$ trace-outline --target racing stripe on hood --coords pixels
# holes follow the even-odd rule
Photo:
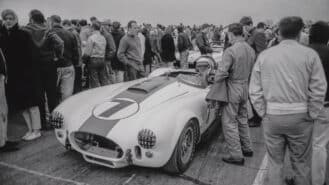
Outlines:
[[[91,116],[83,123],[79,130],[79,131],[84,132],[91,133],[105,137],[106,137],[115,125],[119,123],[121,119],[127,118],[133,115],[138,112],[140,103],[156,92],[170,84],[174,83],[177,80],[174,78],[165,77],[161,76],[150,79],[138,84],[134,85],[116,96],[110,101],[104,102],[102,104],[95,106]]]

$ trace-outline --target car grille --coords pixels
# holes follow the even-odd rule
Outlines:
[[[111,140],[101,136],[90,133],[82,132],[74,132],[72,134],[74,142],[79,149],[83,151],[101,156],[111,158],[121,158],[123,155],[123,151],[120,146]]]

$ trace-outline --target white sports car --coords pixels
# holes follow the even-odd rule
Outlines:
[[[161,68],[153,72],[146,78],[93,89],[74,95],[59,105],[52,113],[51,122],[55,129],[55,135],[60,143],[81,153],[87,162],[93,163],[113,168],[118,168],[133,165],[149,167],[162,167],[169,172],[180,173],[187,169],[193,157],[196,145],[200,140],[202,134],[215,122],[215,109],[208,108],[205,98],[209,90],[209,86],[202,86],[197,72]]]

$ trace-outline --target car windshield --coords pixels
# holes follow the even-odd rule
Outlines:
[[[177,78],[179,82],[195,87],[205,89],[208,85],[207,81],[203,78],[201,74],[197,73],[193,74],[179,74],[177,77]]]

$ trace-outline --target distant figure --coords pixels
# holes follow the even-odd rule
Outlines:
[[[127,26],[128,28],[128,33],[121,39],[118,51],[117,56],[120,61],[126,65],[127,80],[129,81],[138,79],[144,76],[143,57],[144,56],[141,56],[142,52],[141,47],[141,42],[138,36],[138,27],[137,22],[132,20],[133,21],[129,21]]]
[[[147,73],[151,73],[152,71],[152,66],[153,58],[155,54],[152,50],[151,45],[150,39],[149,32],[146,28],[143,28],[142,33],[144,35],[145,39],[145,50],[143,58],[143,63],[145,72]],[[147,72],[147,67],[149,67],[149,69]]]
[[[119,22],[115,21],[113,24],[111,33],[113,37],[115,43],[116,49],[115,54],[111,62],[112,70],[113,70],[112,79],[114,83],[120,83],[124,81],[124,79],[125,65],[118,59],[117,54],[120,42],[122,38],[125,34],[126,33],[122,32],[120,26],[121,26]]]
[[[180,54],[180,60],[181,68],[186,69],[188,68],[188,59],[189,51],[188,51],[192,46],[191,42],[188,35],[185,32],[184,34],[184,30],[183,26],[180,26],[177,28],[178,32],[178,50]]]
[[[298,39],[304,26],[303,21],[300,17],[284,17],[279,24],[279,30],[282,40],[279,45],[269,48],[260,54],[254,67],[252,73],[249,91],[251,101],[259,116],[263,118],[263,125],[265,141],[269,163],[267,176],[264,184],[271,185],[280,185],[285,184],[283,170],[286,153],[289,152],[291,167],[292,165],[294,185],[311,185],[312,136],[314,121],[319,118],[319,114],[323,108],[324,100],[327,88],[326,80],[321,61],[317,53],[313,50],[298,43]]]
[[[201,30],[200,33],[197,34],[196,39],[196,44],[198,47],[202,55],[204,55],[211,54],[213,51],[210,45],[209,40],[207,37],[207,33],[209,28],[209,26],[208,24],[204,24],[201,26]]]
[[[174,40],[172,36],[172,34],[173,30],[171,26],[168,26],[166,29],[165,33],[161,39],[161,58],[163,63],[161,64],[165,67],[169,67],[173,68],[173,64],[176,60],[175,51],[175,47]]]
[[[84,53],[83,58],[85,62],[88,69],[89,88],[93,88],[102,86],[110,84],[109,83],[109,78],[105,62],[106,40],[104,36],[100,34],[101,25],[99,22],[95,22],[92,26],[92,34],[88,39]]]

